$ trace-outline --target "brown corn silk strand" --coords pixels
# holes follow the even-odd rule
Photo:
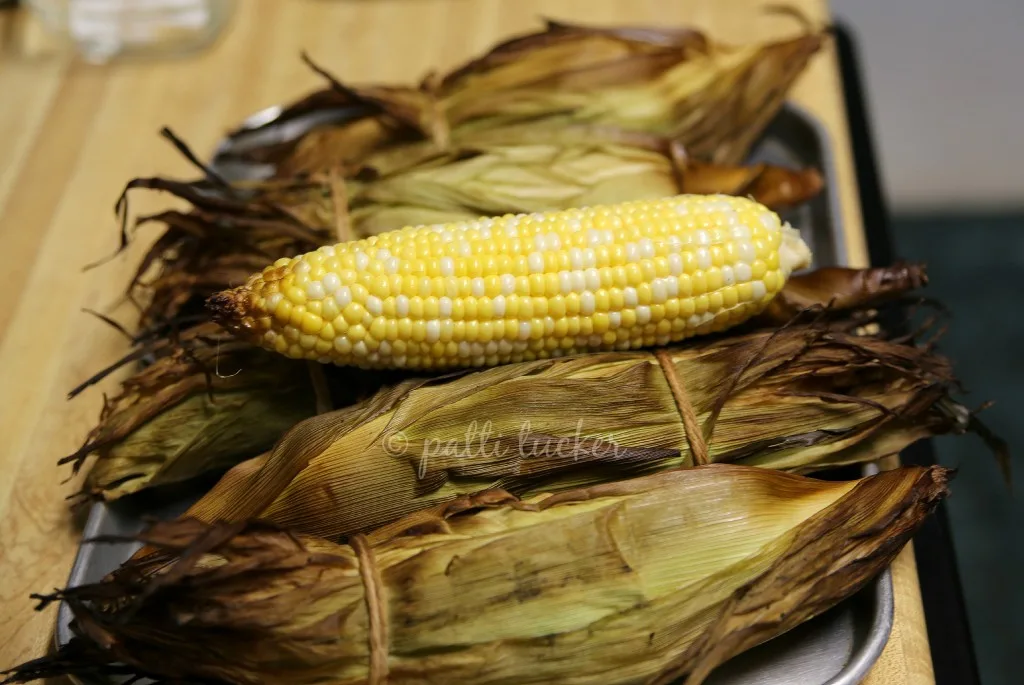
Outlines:
[[[710,463],[708,448],[704,435],[695,411],[686,392],[683,384],[677,373],[670,353],[665,349],[660,349],[655,352],[655,356],[664,374],[669,387],[684,424],[685,436],[693,457],[695,465],[702,466]]]
[[[383,685],[387,682],[388,670],[388,629],[385,605],[383,580],[370,543],[363,534],[355,534],[348,540],[358,560],[360,575],[364,585],[364,595],[366,603],[369,624],[367,633],[369,646],[369,685]]]

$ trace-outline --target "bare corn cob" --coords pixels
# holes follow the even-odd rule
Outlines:
[[[410,227],[280,260],[250,278],[244,286],[215,295],[210,302],[220,322],[233,331],[290,357],[366,367],[442,368],[497,365],[597,350],[623,350],[665,344],[731,327],[755,315],[768,304],[794,270],[809,265],[811,253],[795,229],[783,224],[778,215],[750,199],[721,195],[682,195],[664,199],[430,226]]]

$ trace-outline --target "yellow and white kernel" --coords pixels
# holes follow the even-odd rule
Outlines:
[[[356,366],[434,369],[489,365],[599,350],[626,349],[665,344],[735,325],[762,310],[795,270],[808,264],[811,254],[795,230],[784,224],[776,214],[750,199],[726,196],[679,196],[665,199],[527,215],[497,217],[444,225],[409,227],[363,240],[319,248],[316,252],[275,262],[241,288],[242,304],[218,316],[226,325],[245,332],[269,349],[296,357]]]

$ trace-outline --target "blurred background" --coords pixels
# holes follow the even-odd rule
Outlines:
[[[1024,3],[1019,0],[831,0],[833,11],[856,39],[881,181],[891,215],[891,237],[898,257],[928,263],[931,277],[930,295],[948,305],[955,323],[940,345],[952,359],[976,406],[989,399],[997,403],[983,415],[990,427],[1008,440],[1012,449],[1024,446],[1024,424],[1015,417],[1014,391],[1024,386],[1024,317],[1013,316],[1024,292],[1024,183],[1019,166],[1024,156],[1024,137],[1018,129],[1024,107],[1024,43],[1018,35],[1024,24]],[[1024,502],[1011,496],[979,440],[936,440],[938,461],[954,468],[981,461],[961,470],[948,508],[954,544],[983,684],[1012,685],[1021,682],[1016,658],[1024,635],[1024,594],[1016,589],[1024,570]],[[198,18],[183,12],[180,31],[162,48],[169,52],[192,50],[213,39],[223,16]],[[102,59],[106,50],[116,50],[99,31],[95,36],[93,58]],[[66,8],[65,1],[37,0],[41,12]],[[17,41],[45,41],[40,33],[18,36]],[[80,30],[89,31],[88,17],[78,17]],[[1016,474],[1017,493],[1024,481]],[[0,7],[15,4],[0,0]]]
[[[832,0],[833,12],[857,38],[867,108],[873,126],[878,169],[891,213],[891,236],[898,256],[929,263],[931,295],[949,305],[954,324],[939,345],[953,360],[976,405],[990,398],[997,403],[982,416],[1017,451],[1024,443],[1024,424],[1018,419],[1014,393],[1024,385],[1024,317],[1013,316],[1024,294],[1024,181],[1019,165],[1024,156],[1024,137],[1018,129],[1024,100],[1024,44],[1018,37],[1024,22],[1024,4],[1018,0],[977,0],[968,4],[946,0]],[[973,466],[959,470],[954,494],[947,507],[982,683],[997,685],[1021,682],[1017,663],[1024,633],[1024,592],[1014,591],[1024,570],[1024,502],[1009,495],[996,469]],[[958,467],[988,458],[978,440],[935,440],[938,459],[944,465]],[[1019,467],[1014,476],[1017,494],[1023,482]]]

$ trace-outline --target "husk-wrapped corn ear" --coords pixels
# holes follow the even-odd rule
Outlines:
[[[79,638],[55,655],[10,670],[10,683],[64,674],[126,673],[167,679],[269,684],[458,682],[472,684],[573,682],[578,684],[662,682],[689,674],[688,685],[697,685],[717,664],[818,614],[857,590],[888,564],[946,492],[947,471],[939,467],[899,469],[855,482],[818,481],[763,469],[719,465],[667,473],[522,501],[496,490],[464,498],[342,545],[256,524],[204,526],[192,520],[159,524],[141,538],[162,551],[157,557],[130,563],[100,584],[69,589],[49,597],[71,605]]]
[[[208,521],[257,517],[307,533],[330,537],[373,529],[419,508],[496,485],[520,494],[553,491],[699,463],[698,442],[703,442],[709,461],[747,463],[799,471],[881,458],[925,436],[967,430],[971,414],[949,398],[955,383],[947,360],[927,349],[843,331],[842,326],[860,325],[857,319],[838,325],[811,322],[697,342],[658,352],[617,352],[513,364],[440,379],[414,379],[385,388],[369,401],[306,421],[290,431],[263,462],[244,477],[228,477],[195,505],[190,514]],[[685,412],[668,374],[682,385],[697,428],[688,431]]]

